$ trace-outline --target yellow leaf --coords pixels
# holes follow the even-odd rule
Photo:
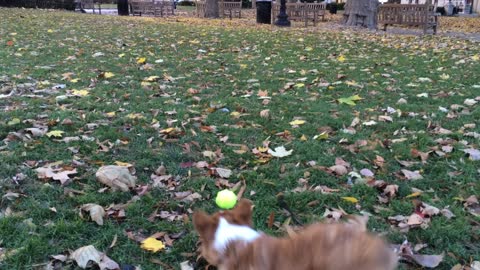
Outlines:
[[[160,77],[158,76],[150,76],[146,78],[145,77],[144,81],[151,82],[157,81]]]
[[[121,54],[120,54],[117,56],[121,58],[125,56],[125,54],[123,53]]]
[[[305,86],[305,84],[303,83],[298,83],[294,85],[296,88],[300,88]]]
[[[311,47],[307,47],[306,46],[305,51],[311,51],[314,49]]]
[[[304,135],[302,135],[300,139],[302,141],[307,141],[307,137]]]
[[[145,64],[146,60],[146,58],[144,57],[139,57],[141,58],[137,58],[137,64]]]
[[[336,59],[340,62],[343,62],[347,59],[342,55],[341,55]]]
[[[240,68],[243,69],[247,68],[248,65],[246,64],[240,64]]]
[[[84,89],[82,90],[78,90],[74,89],[72,92],[73,95],[78,96],[87,96],[89,93],[89,91]]]
[[[329,136],[327,132],[322,132],[322,133],[313,137],[313,139],[317,139],[322,140],[328,139]]]
[[[106,77],[107,79],[115,76],[115,74],[111,72],[105,72],[104,75],[105,79]]]
[[[267,152],[268,151],[268,147],[257,147],[257,149],[258,151],[264,153],[262,152]]]
[[[447,74],[441,74],[440,77],[442,80],[447,80],[451,77]]]
[[[53,33],[53,30],[52,29],[48,29],[47,32],[49,33]]]
[[[342,199],[348,202],[354,203],[358,203],[358,199],[357,199],[354,197],[342,197]]]
[[[55,130],[51,131],[47,133],[46,132],[46,136],[50,137],[54,136],[52,137],[62,137],[62,135],[64,132],[60,130]]]
[[[106,116],[109,117],[114,117],[116,114],[116,112],[112,111],[114,112],[110,112],[106,113]]]
[[[22,121],[18,118],[14,118],[8,122],[7,125],[12,126],[20,123]]]
[[[145,118],[142,114],[138,113],[131,113],[126,116],[126,117],[130,119],[143,119]]]
[[[79,78],[76,78],[69,81],[72,83],[77,83],[80,79]]]
[[[305,124],[306,121],[304,120],[300,120],[296,119],[298,120],[291,121],[289,124],[293,126],[296,125],[301,125]]]
[[[168,128],[166,129],[160,130],[160,133],[167,134],[172,132],[176,130],[175,128],[171,127],[172,128]]]
[[[124,162],[119,161],[115,161],[114,163],[119,166],[123,166],[128,167],[134,166],[132,164]]]
[[[151,83],[150,82],[142,81],[141,84],[142,87],[147,87],[151,85]]]
[[[480,59],[480,55],[479,54],[475,54],[477,55],[472,56],[472,60],[477,61],[479,61]]]
[[[406,196],[405,198],[409,198],[416,197],[420,196],[422,193],[423,192],[415,192],[413,193],[412,193]]]
[[[235,118],[238,118],[240,115],[240,113],[235,111],[229,114],[231,115],[231,116]]]
[[[154,253],[159,251],[165,248],[165,245],[160,241],[152,237],[146,239],[141,242],[141,248],[148,251],[154,252]]]

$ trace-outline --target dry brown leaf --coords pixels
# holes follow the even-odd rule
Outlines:
[[[70,179],[69,175],[71,174],[75,174],[78,172],[75,168],[72,170],[54,169],[53,168],[49,166],[50,167],[41,167],[34,170],[38,173],[37,174],[38,178],[42,179],[46,179],[50,178],[54,180],[61,181],[59,182],[63,185],[69,181]]]
[[[118,190],[126,192],[131,188],[135,187],[136,177],[132,176],[128,168],[124,166],[108,165],[110,166],[104,166],[100,167],[96,174],[97,180],[106,185],[112,188],[113,192]]]
[[[221,168],[217,168],[215,169],[218,175],[223,178],[229,178],[231,176],[232,172],[230,169]]]
[[[99,225],[103,225],[104,223],[103,219],[105,216],[105,211],[101,205],[90,203],[89,204],[85,204],[81,206],[81,210],[86,211],[84,212],[89,212],[91,219],[97,223]]]
[[[346,175],[348,172],[347,168],[345,166],[341,165],[335,165],[330,167],[329,166],[329,171],[330,170],[337,175],[340,176]]]
[[[412,171],[404,169],[402,169],[401,172],[403,173],[407,180],[418,180],[423,179],[423,177],[418,170],[416,171]]]
[[[181,270],[193,270],[195,269],[191,266],[189,261],[185,261],[181,263],[180,262],[180,266]]]
[[[270,111],[269,109],[265,109],[266,110],[262,110],[260,113],[260,116],[263,118],[268,118],[270,115]]]
[[[87,268],[89,262],[91,261],[95,263],[99,266],[101,270],[113,270],[121,268],[118,264],[109,258],[103,253],[98,251],[93,245],[89,245],[79,248],[72,253],[69,258],[75,260],[78,266],[83,269]]]

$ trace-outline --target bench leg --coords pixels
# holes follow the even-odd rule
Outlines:
[[[383,31],[387,32],[385,31],[387,31],[387,26],[389,25],[385,24],[384,27]]]

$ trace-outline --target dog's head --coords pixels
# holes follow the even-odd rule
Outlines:
[[[193,222],[195,229],[199,235],[201,243],[200,249],[201,251],[201,255],[212,265],[217,265],[221,262],[222,250],[229,241],[237,240],[250,240],[256,232],[251,229],[252,225],[252,202],[245,199],[240,199],[235,208],[231,210],[223,210],[210,215],[202,211],[195,211],[193,215]]]

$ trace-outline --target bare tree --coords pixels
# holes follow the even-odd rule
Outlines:
[[[377,29],[377,11],[379,4],[380,4],[378,0],[348,0],[345,5],[344,20],[344,24],[350,26],[361,26],[366,27],[370,29]]]

